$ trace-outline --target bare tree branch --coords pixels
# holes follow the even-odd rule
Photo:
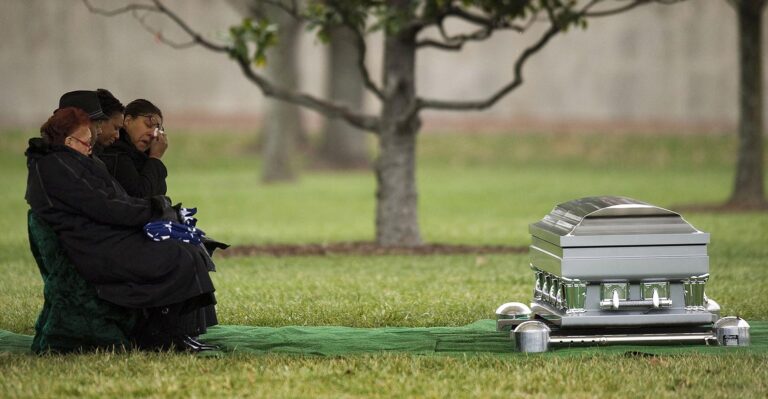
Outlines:
[[[96,14],[110,17],[129,12],[142,10],[147,11],[157,12],[161,11],[155,7],[143,4],[129,4],[123,7],[117,8],[112,10],[108,10],[96,7],[91,4],[89,0],[82,0],[84,4],[90,12]]]
[[[437,40],[431,39],[425,39],[417,42],[417,47],[422,48],[427,47],[431,47],[449,51],[459,51],[462,49],[465,42],[453,43],[448,43]]]
[[[185,48],[190,47],[192,43],[200,45],[213,51],[229,53],[230,48],[226,46],[217,44],[204,38],[204,37],[193,30],[176,14],[163,5],[160,0],[153,0],[154,6],[132,3],[120,8],[109,10],[98,8],[91,5],[90,0],[82,0],[89,11],[96,14],[111,17],[130,12],[137,18],[144,28],[154,34],[156,38],[162,42],[176,48]],[[158,32],[148,27],[142,19],[146,17],[137,17],[136,11],[144,11],[164,14],[172,20],[193,39],[191,43],[175,43],[163,38],[162,35],[158,36]]]
[[[357,52],[358,60],[357,65],[365,86],[370,91],[378,98],[382,101],[384,98],[382,91],[373,81],[370,76],[370,72],[369,72],[365,62],[367,51],[367,45],[364,36],[358,29],[354,29],[348,25],[346,26],[352,30],[356,38],[355,43],[358,50]]]
[[[446,11],[445,16],[453,16],[474,24],[493,29],[511,29],[520,32],[524,32],[524,27],[509,23],[508,21],[498,21],[483,15],[475,14],[468,11],[462,8],[456,7],[451,7]]]
[[[159,11],[165,14],[192,38],[194,42],[210,50],[217,52],[229,53],[231,50],[230,46],[220,45],[206,39],[201,35],[192,29],[175,13],[163,5],[160,0],[153,0],[153,2]]]
[[[527,29],[531,27],[536,20],[537,14],[532,14],[525,25],[516,25],[505,22],[495,21],[487,17],[470,13],[464,10],[455,8],[449,8],[444,15],[440,16],[437,25],[443,41],[432,39],[425,39],[417,42],[417,47],[432,47],[449,51],[460,51],[466,43],[470,41],[482,41],[490,38],[496,30],[513,30],[519,33],[524,33]],[[445,19],[450,16],[454,16],[477,25],[481,25],[483,27],[469,34],[450,35],[446,32],[444,24]]]
[[[335,118],[343,118],[351,124],[361,129],[378,134],[379,130],[379,119],[376,117],[360,114],[350,111],[347,107],[336,104],[330,101],[319,99],[310,95],[305,94],[283,89],[275,86],[266,79],[255,72],[250,61],[241,57],[237,57],[236,59],[244,75],[261,89],[264,95],[286,101],[312,109],[328,117]]]
[[[490,107],[510,92],[515,89],[523,83],[522,70],[525,63],[530,57],[546,45],[550,39],[560,32],[560,28],[553,22],[549,29],[531,46],[525,49],[515,62],[514,69],[514,76],[512,81],[508,83],[488,98],[484,100],[474,101],[451,101],[424,99],[419,98],[414,106],[413,113],[417,112],[421,109],[454,110],[480,110]]]
[[[274,85],[262,76],[254,71],[250,60],[246,57],[235,55],[232,47],[214,43],[204,38],[194,30],[175,13],[163,5],[160,0],[153,0],[154,7],[143,5],[131,4],[115,10],[106,10],[93,7],[88,0],[82,0],[87,8],[93,13],[110,17],[129,12],[134,12],[140,10],[159,13],[166,15],[192,38],[192,43],[203,46],[211,51],[230,54],[235,58],[243,73],[248,79],[259,87],[265,96],[272,97],[309,108],[330,118],[342,118],[351,124],[363,130],[375,133],[379,132],[380,123],[377,117],[352,112],[348,108],[327,100],[321,99],[307,94],[285,89]],[[168,44],[167,40],[161,40],[162,42]],[[176,45],[186,46],[186,43]]]
[[[490,107],[523,83],[523,68],[528,59],[546,45],[552,37],[562,32],[550,7],[545,8],[551,25],[537,41],[522,52],[515,62],[513,70],[513,79],[484,100],[468,101],[452,101],[418,98],[406,114],[406,117],[413,116],[422,109],[449,110],[481,110]],[[684,0],[634,0],[629,4],[616,9],[597,12],[589,11],[603,0],[591,0],[587,5],[583,6],[577,14],[583,17],[609,15],[630,10],[640,5],[653,3],[670,4]],[[611,14],[601,14],[610,12]]]
[[[161,31],[155,29],[146,22],[146,19],[150,12],[145,12],[144,14],[140,15],[138,10],[133,9],[131,12],[132,16],[138,21],[145,30],[154,36],[156,40],[175,49],[184,49],[192,47],[198,44],[193,40],[187,42],[181,43],[173,41],[167,38],[163,35]]]
[[[482,28],[469,34],[464,34],[453,36],[448,36],[445,32],[444,27],[439,23],[439,29],[445,41],[440,41],[432,39],[425,39],[417,42],[417,47],[434,47],[445,50],[453,51],[457,51],[461,50],[466,42],[471,41],[481,41],[490,37],[494,30],[490,28]]]
[[[602,17],[614,15],[625,12],[640,6],[653,3],[668,5],[674,4],[686,0],[633,0],[628,2],[628,4],[610,9],[588,12],[584,13],[584,17]],[[591,6],[596,4],[601,0],[593,0],[587,8],[591,8]]]
[[[362,78],[365,87],[381,100],[383,100],[383,95],[381,91],[373,81],[365,63],[365,59],[367,51],[367,45],[364,37],[362,33],[347,17],[343,10],[339,9],[334,2],[329,2],[328,6],[337,10],[342,17],[342,24],[353,32],[355,39],[354,45],[357,49],[357,67]],[[300,22],[304,22],[305,18],[296,0],[291,0],[290,5],[288,5],[286,0],[260,0],[261,3],[274,7],[282,11],[290,16]],[[251,10],[255,15],[264,14],[257,10]]]
[[[644,4],[649,3],[655,0],[636,0],[632,1],[625,5],[611,9],[604,10],[591,12],[587,13],[586,16],[591,17],[600,17],[609,16],[621,13],[632,9]]]

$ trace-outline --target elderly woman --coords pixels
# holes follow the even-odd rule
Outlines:
[[[204,345],[187,336],[198,331],[185,331],[184,316],[215,303],[213,284],[207,272],[214,266],[202,247],[175,240],[153,242],[146,238],[141,228],[150,221],[173,219],[177,217],[166,196],[156,196],[148,199],[132,197],[101,167],[89,155],[92,149],[88,115],[76,108],[58,109],[41,128],[42,138],[31,138],[27,152],[28,178],[26,198],[34,214],[50,226],[57,235],[66,254],[82,277],[95,287],[99,298],[126,308],[142,309],[144,316],[134,334],[135,341],[141,348],[167,348],[172,346],[195,350],[205,349]]]
[[[168,144],[163,128],[163,118],[161,110],[149,101],[141,99],[130,102],[125,108],[123,126],[119,134],[119,139],[100,154],[101,159],[107,166],[108,171],[123,187],[130,196],[145,198],[157,195],[165,195],[167,190],[166,182],[167,170],[161,159],[166,151]]]

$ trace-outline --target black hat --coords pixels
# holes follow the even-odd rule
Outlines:
[[[67,107],[73,107],[78,108],[87,113],[91,120],[106,120],[110,118],[103,113],[96,91],[79,90],[69,92],[62,95],[59,101],[59,109]]]

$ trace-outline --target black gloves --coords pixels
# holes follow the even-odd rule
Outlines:
[[[171,201],[169,197],[162,195],[157,195],[149,198],[151,204],[153,216],[151,220],[162,220],[180,223],[181,221],[177,209],[171,206]]]

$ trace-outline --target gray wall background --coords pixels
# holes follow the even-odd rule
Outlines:
[[[574,30],[556,39],[527,65],[525,84],[489,111],[466,113],[426,113],[426,129],[522,129],[526,128],[579,129],[603,128],[644,130],[729,131],[735,128],[737,113],[736,13],[722,0],[691,0],[672,6],[647,6],[619,16],[592,20],[587,30]],[[125,103],[140,97],[150,99],[164,110],[167,125],[182,127],[256,129],[266,100],[227,57],[199,48],[176,50],[159,43],[129,14],[110,18],[91,14],[79,0],[4,0],[0,2],[0,127],[38,127],[57,105],[58,97],[67,90],[107,87]],[[481,44],[470,44],[459,54],[426,49],[419,54],[418,87],[423,96],[447,98],[478,98],[486,96],[511,78],[512,64],[522,45],[535,40],[535,29],[528,34],[502,33]],[[166,2],[207,37],[222,37],[229,26],[241,19],[224,1],[200,0],[170,0]],[[306,35],[301,45],[302,87],[315,94],[324,93],[325,59],[323,46],[311,35]],[[375,77],[379,76],[381,36],[373,36],[369,41],[369,61]],[[180,40],[185,37],[169,21],[156,16],[148,20],[168,37]],[[119,7],[124,1],[93,0],[94,4],[109,8]],[[369,97],[363,106],[370,112],[376,112],[375,102]],[[308,122],[316,124],[318,117],[307,112]]]

